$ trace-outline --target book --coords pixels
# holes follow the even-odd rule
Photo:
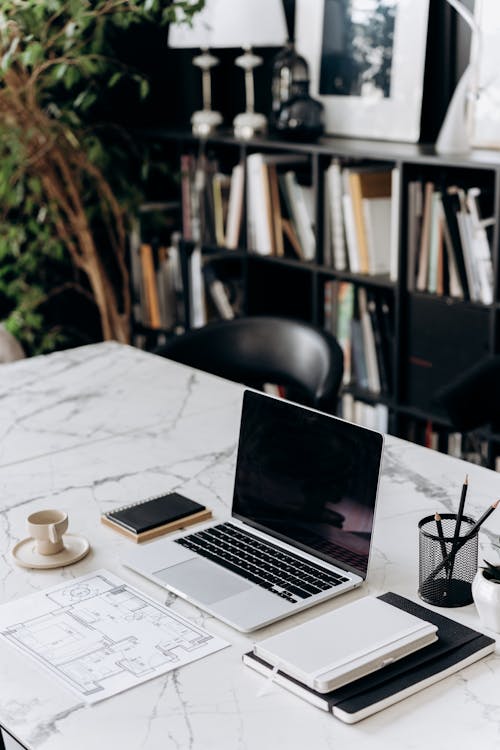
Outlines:
[[[101,522],[137,542],[145,541],[189,525],[211,518],[211,511],[204,506],[175,492],[157,496],[115,509],[101,515]]]
[[[370,275],[385,274],[390,273],[391,227],[392,203],[390,197],[380,198],[363,198],[362,204],[368,251],[368,271]]]
[[[355,381],[356,385],[361,389],[366,390],[370,389],[367,364],[365,356],[365,351],[363,339],[363,334],[361,321],[357,318],[352,318],[350,322],[350,332],[351,362],[352,370],[349,382]]]
[[[373,596],[367,596],[256,643],[253,650],[256,655],[289,676],[298,680],[321,693],[326,693],[380,669],[388,663],[392,663],[437,640],[437,627]],[[342,637],[331,637],[334,632]]]
[[[196,328],[201,327],[206,324],[206,312],[205,297],[202,270],[202,254],[200,248],[196,247],[191,253],[188,267],[190,296],[189,301],[190,307],[191,327]]]
[[[359,269],[361,273],[374,273],[371,269],[370,249],[368,239],[368,231],[363,210],[363,201],[366,200],[388,198],[386,205],[388,209],[388,226],[387,249],[383,256],[388,258],[385,263],[387,270],[383,272],[389,272],[389,257],[391,209],[390,205],[391,193],[391,171],[387,169],[382,170],[378,167],[369,167],[365,168],[347,168],[347,186],[351,199],[359,259]]]
[[[316,252],[316,242],[313,228],[313,224],[304,190],[298,182],[295,172],[288,170],[284,176],[284,184],[286,192],[288,196],[288,202],[296,231],[301,245],[303,256],[305,260],[313,260]]]
[[[418,269],[418,253],[420,245],[420,241],[422,225],[423,201],[423,194],[422,183],[418,180],[408,182],[408,200],[407,223],[407,251],[408,255],[407,264],[407,285],[408,291],[414,291]]]
[[[440,201],[440,211],[442,219],[442,223],[443,241],[447,267],[448,271],[448,287],[447,291],[452,298],[464,299],[464,291],[462,285],[457,263],[455,250],[447,219],[444,210],[443,197],[441,194]]]
[[[337,299],[337,321],[335,334],[344,354],[344,364],[343,383],[346,384],[350,383],[352,374],[352,357],[351,324],[354,312],[355,292],[354,286],[349,282],[340,282],[338,286]]]
[[[392,592],[388,592],[379,599],[437,626],[439,638],[436,642],[380,670],[326,694],[322,694],[279,670],[272,676],[273,682],[325,711],[331,712],[335,717],[347,723],[355,723],[406,698],[432,684],[464,668],[494,651],[496,642],[491,638]],[[243,655],[244,664],[271,679],[273,667],[251,652]]]
[[[161,324],[157,285],[152,246],[148,243],[141,243],[140,250],[140,254],[142,274],[147,313],[147,325],[153,328],[160,328]]]
[[[225,243],[227,249],[234,249],[238,246],[241,228],[243,208],[244,184],[244,167],[241,163],[234,166],[232,171],[229,192],[227,213]]]
[[[420,236],[419,261],[416,282],[416,289],[419,291],[427,291],[427,286],[429,263],[431,226],[432,216],[432,206],[434,190],[434,182],[426,182],[425,186],[423,210],[421,235]]]
[[[378,373],[380,381],[381,392],[387,395],[390,391],[389,382],[389,375],[388,373],[389,363],[386,359],[386,347],[382,339],[382,332],[380,320],[380,314],[379,307],[376,296],[373,291],[367,291],[367,308],[373,333],[374,342]]]
[[[287,218],[281,218],[281,225],[283,233],[284,238],[287,242],[293,253],[299,259],[304,259],[302,249],[291,220]]]
[[[399,248],[400,226],[401,196],[401,171],[399,167],[394,167],[391,171],[391,208],[390,231],[389,268],[389,277],[392,282],[397,282],[399,271]]]
[[[440,216],[439,209],[441,196],[439,191],[434,191],[432,195],[431,204],[431,210],[429,236],[429,249],[428,258],[427,281],[426,290],[430,293],[437,293],[438,264],[438,259],[440,252],[440,242],[442,242],[442,234],[440,228]]]
[[[477,273],[479,281],[480,299],[486,305],[492,304],[493,300],[493,270],[490,246],[485,227],[479,213],[478,198],[481,191],[477,188],[470,188],[467,192],[466,200],[472,229],[472,250],[474,263],[477,269]]]
[[[271,206],[271,223],[273,235],[274,253],[277,257],[282,257],[285,255],[284,246],[283,229],[277,169],[275,164],[269,163],[267,166],[269,185],[269,194]]]
[[[369,390],[374,393],[379,394],[381,390],[381,385],[377,359],[374,331],[372,325],[372,321],[368,309],[367,293],[365,287],[358,287],[358,301],[359,317],[361,325],[364,353],[364,357],[366,365]]]
[[[326,178],[326,190],[329,210],[327,215],[329,219],[331,245],[333,253],[333,267],[337,270],[346,270],[347,266],[347,262],[345,242],[342,203],[342,175],[340,162],[335,158],[327,169]]]
[[[205,282],[210,294],[211,298],[218,313],[222,319],[231,319],[235,317],[235,314],[225,287],[223,283],[218,277],[213,267],[210,263],[206,263],[203,267],[203,274]]]
[[[450,187],[441,196],[445,218],[444,236],[446,241],[451,245],[459,278],[463,296],[466,300],[470,298],[467,275],[461,242],[457,218],[457,213],[460,209],[460,205],[457,187]]]
[[[359,273],[361,270],[360,266],[358,244],[356,234],[355,221],[351,197],[348,192],[344,192],[342,196],[342,207],[343,211],[345,235],[349,268],[352,273]]]

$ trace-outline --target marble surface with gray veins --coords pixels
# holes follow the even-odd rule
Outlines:
[[[371,564],[367,583],[362,588],[246,637],[123,567],[120,561],[132,543],[100,523],[100,513],[149,495],[176,489],[212,508],[217,519],[227,518],[230,509],[242,387],[116,343],[104,343],[1,366],[0,371],[0,601],[4,602],[101,568],[109,569],[232,644],[227,649],[91,707],[80,706],[72,694],[25,657],[0,643],[0,722],[33,750],[101,750],[110,747],[126,750],[271,750],[309,748],[316,750],[411,750],[419,748],[498,748],[500,744],[500,661],[497,653],[358,724],[349,726],[275,686],[259,697],[263,679],[242,665],[241,656],[255,641],[370,593],[377,594],[390,590],[417,600],[418,558],[417,521],[425,515],[455,510],[465,472],[469,474],[468,514],[477,516],[500,495],[500,475],[391,437],[386,440]],[[26,536],[25,519],[31,511],[49,507],[68,510],[71,532],[86,535],[93,548],[88,557],[73,566],[51,571],[26,570],[16,566],[9,552],[15,543]],[[499,511],[489,518],[480,536],[480,556],[498,559]],[[475,628],[481,627],[474,606],[444,612]]]

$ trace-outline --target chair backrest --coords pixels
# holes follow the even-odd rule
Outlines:
[[[303,322],[284,318],[265,316],[256,316],[220,321],[192,331],[173,339],[156,353],[181,363],[260,389],[265,382],[285,387],[287,396],[296,401],[331,411],[335,410],[337,396],[343,373],[343,352],[335,338],[330,334]]]

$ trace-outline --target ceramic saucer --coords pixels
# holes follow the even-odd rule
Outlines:
[[[71,534],[67,534],[63,536],[65,547],[61,552],[51,555],[41,555],[36,548],[36,541],[32,538],[27,538],[17,543],[12,550],[12,554],[18,565],[28,568],[48,569],[66,566],[81,560],[90,551],[90,545],[87,539],[83,537]]]

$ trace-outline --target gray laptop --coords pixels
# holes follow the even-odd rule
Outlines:
[[[246,390],[243,399],[231,519],[172,539],[163,539],[135,549],[125,561],[125,565],[177,594],[241,631],[249,632],[361,585],[367,574],[383,443],[381,434],[315,410],[259,393]]]

